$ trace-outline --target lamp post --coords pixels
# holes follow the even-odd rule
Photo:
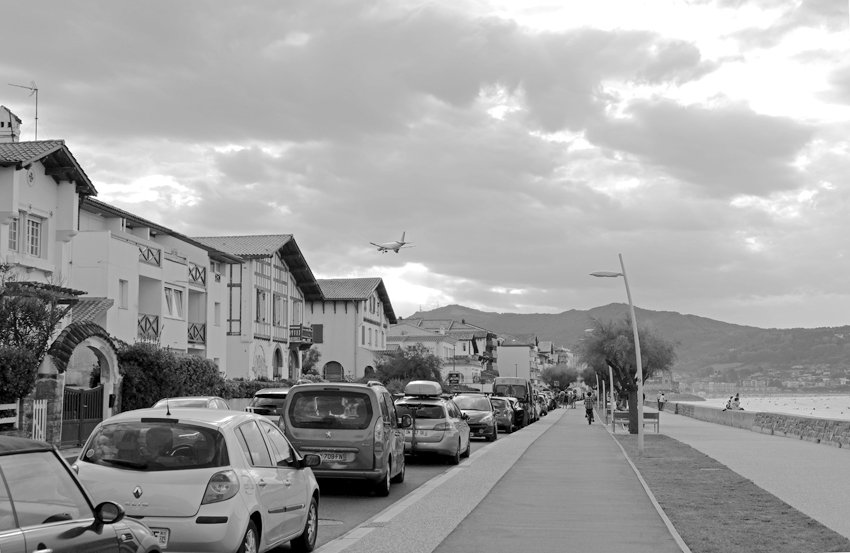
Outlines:
[[[638,420],[637,437],[638,435],[638,451],[641,456],[644,452],[643,413],[643,377],[641,353],[637,325],[634,308],[622,255],[618,253],[622,272],[612,272],[604,271],[591,273],[591,276],[598,277],[623,277],[629,304],[631,321],[635,344],[636,366]]]

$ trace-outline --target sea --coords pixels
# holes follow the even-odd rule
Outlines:
[[[755,396],[740,395],[740,403],[744,410],[797,415],[826,419],[846,420],[850,421],[850,394],[838,394],[836,395],[789,395]],[[714,398],[706,398],[705,401],[683,402],[722,408],[728,400],[729,396]]]

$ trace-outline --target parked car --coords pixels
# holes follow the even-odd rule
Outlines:
[[[216,396],[187,396],[183,397],[164,398],[156,402],[152,408],[168,407],[169,408],[182,408],[186,407],[197,408],[208,408],[229,410],[231,408],[224,399]]]
[[[495,410],[490,400],[486,395],[469,393],[470,394],[461,394],[454,396],[453,401],[461,410],[468,417],[467,422],[470,427],[470,437],[482,437],[489,441],[495,441],[498,436],[498,424]]]
[[[513,432],[515,425],[515,420],[514,410],[509,399],[502,397],[491,397],[490,401],[494,408],[494,410],[498,429],[503,429],[507,433]]]
[[[451,399],[442,397],[442,389],[438,383],[430,381],[411,381],[405,388],[405,396],[395,402],[399,415],[410,415],[413,421],[413,427],[405,430],[404,450],[406,454],[432,453],[447,456],[451,464],[459,464],[460,458],[470,455],[470,429],[466,417]]]
[[[507,396],[493,396],[507,400],[511,406],[514,416],[515,428],[519,429],[527,425],[523,422],[528,418],[525,413],[524,405],[516,398]]]
[[[264,388],[256,391],[245,410],[254,413],[265,416],[270,419],[277,421],[283,410],[290,387],[278,387],[276,388]]]
[[[376,495],[389,496],[391,484],[403,482],[405,475],[404,442],[403,428],[410,426],[412,420],[399,418],[391,395],[380,382],[366,383],[312,383],[293,386],[290,390],[283,413],[282,421],[286,435],[299,450],[319,454],[322,463],[313,470],[318,478],[349,479],[371,481]]]
[[[188,551],[258,553],[291,541],[294,550],[310,551],[315,547],[318,525],[319,487],[310,467],[318,465],[321,459],[315,455],[300,455],[275,424],[261,416],[245,412],[214,409],[182,409],[166,412],[158,408],[129,411],[103,420],[94,430],[73,465],[81,480],[98,501],[113,495],[130,516],[143,519],[157,537],[161,548],[171,553]]]
[[[125,510],[111,499],[94,504],[74,473],[50,444],[24,438],[0,436],[0,550],[4,553],[22,553],[41,550],[59,553],[78,551],[158,553],[160,549],[152,532],[143,523],[125,517]]]

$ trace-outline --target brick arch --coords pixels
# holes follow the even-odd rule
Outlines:
[[[81,343],[90,338],[94,337],[101,338],[117,355],[117,351],[111,338],[107,332],[100,325],[90,322],[77,322],[69,325],[63,330],[51,345],[47,352],[50,356],[58,373],[63,374],[67,368],[67,365],[76,347]]]

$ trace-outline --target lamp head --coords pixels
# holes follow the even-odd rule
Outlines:
[[[618,277],[623,276],[623,273],[618,272],[602,271],[598,271],[600,272],[596,272],[590,273],[591,276],[598,277]]]

